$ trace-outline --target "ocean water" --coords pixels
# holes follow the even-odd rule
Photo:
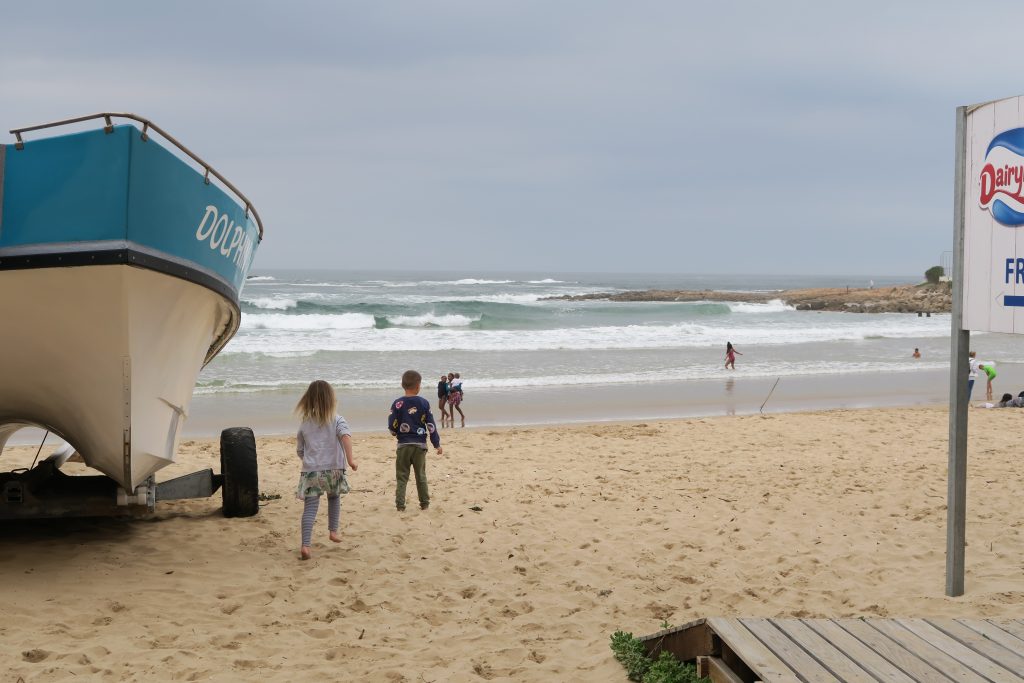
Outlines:
[[[243,317],[239,333],[199,377],[196,396],[269,393],[297,395],[312,378],[326,379],[348,394],[396,387],[401,373],[410,367],[421,371],[428,396],[441,373],[460,371],[469,397],[474,391],[518,391],[532,388],[682,382],[730,377],[774,377],[868,373],[904,373],[948,367],[949,315],[859,314],[796,311],[777,300],[763,304],[741,303],[742,292],[825,286],[867,286],[870,277],[826,277],[663,275],[418,273],[330,271],[264,271],[253,274],[241,295]],[[554,296],[647,288],[714,289],[737,292],[737,302],[653,303],[574,302],[549,299]],[[1013,342],[992,334],[988,345],[1006,361],[1020,354]],[[734,343],[741,354],[734,375],[722,368],[726,341]],[[913,282],[911,277],[873,278],[877,286]],[[923,359],[911,359],[914,347],[921,348]]]
[[[509,425],[668,418],[852,407],[924,405],[947,402],[950,315],[868,314],[795,311],[778,300],[763,304],[742,303],[743,292],[775,292],[789,288],[867,286],[872,278],[861,276],[616,275],[567,273],[420,273],[268,270],[255,272],[242,290],[242,324],[234,339],[200,374],[183,434],[186,438],[212,436],[231,425],[252,426],[260,434],[295,433],[294,404],[311,379],[327,379],[339,390],[340,409],[356,431],[382,431],[388,404],[399,392],[400,373],[412,367],[424,375],[423,394],[434,403],[434,385],[441,374],[458,370],[464,381],[468,425]],[[971,343],[981,359],[997,362],[996,394],[1024,390],[1024,344],[1019,336],[973,333]],[[574,302],[549,299],[554,296],[645,289],[649,288],[736,291],[735,302],[651,303]],[[723,368],[726,341],[732,341],[740,353],[734,373]],[[38,444],[43,434],[28,428],[16,434],[11,443]],[[913,283],[915,277],[873,277],[876,286]],[[984,402],[984,382],[974,388],[975,403]],[[921,348],[922,359],[911,358],[914,347]]]

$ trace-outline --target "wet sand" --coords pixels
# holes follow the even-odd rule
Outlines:
[[[948,401],[949,372],[947,368],[885,373],[870,372],[841,374],[777,377],[749,377],[739,368],[733,377],[686,381],[562,387],[526,387],[514,389],[476,389],[468,385],[464,406],[469,426],[497,427],[754,414],[767,399],[763,412],[773,414],[797,411],[850,408],[942,405]],[[293,408],[299,396],[294,392],[263,392],[195,396],[184,432],[187,437],[215,436],[226,426],[251,425],[261,434],[290,434],[294,428]],[[339,390],[340,411],[356,431],[377,431],[385,429],[387,407],[401,390]],[[999,365],[997,392],[1024,390],[1024,366],[1006,363]],[[423,393],[437,413],[437,397],[426,387]],[[976,402],[984,400],[984,382],[977,386],[973,397]]]

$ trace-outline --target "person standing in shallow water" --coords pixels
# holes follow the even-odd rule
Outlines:
[[[437,393],[439,405],[442,414],[441,425],[442,427],[446,426],[448,415],[446,405],[449,389],[448,379],[446,375],[442,375],[437,386]]]
[[[449,424],[454,429],[454,414],[457,409],[461,418],[461,427],[465,427],[465,416],[461,406],[463,398],[462,381],[459,373],[449,373],[448,377],[449,381],[449,392],[448,396],[449,412]]]
[[[731,342],[727,342],[727,345],[725,359],[725,368],[735,370],[735,359],[736,355],[743,355],[734,348]]]

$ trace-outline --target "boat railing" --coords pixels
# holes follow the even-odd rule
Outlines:
[[[258,226],[260,242],[262,241],[264,230],[262,222],[257,212],[248,198],[220,173],[175,138],[148,119],[129,113],[104,112],[9,130],[16,138],[15,148],[21,151],[24,147],[23,133],[46,129],[99,119],[104,119],[104,131],[109,134],[113,132],[113,118],[128,119],[142,124],[141,139],[146,142],[150,129],[157,133],[204,169],[204,183],[209,184],[211,175],[232,191],[245,207],[246,218],[251,212]]]

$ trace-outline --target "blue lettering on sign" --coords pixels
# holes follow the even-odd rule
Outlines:
[[[1012,257],[1005,259],[1005,275],[1004,280],[1005,284],[1010,284],[1012,276],[1014,284],[1020,284],[1024,279],[1024,258],[1016,258]],[[1003,305],[1006,307],[1024,307],[1024,296],[1003,295]]]
[[[1011,258],[1005,258],[1005,284],[1010,284],[1012,275],[1014,284],[1021,284],[1024,280],[1024,258]]]

